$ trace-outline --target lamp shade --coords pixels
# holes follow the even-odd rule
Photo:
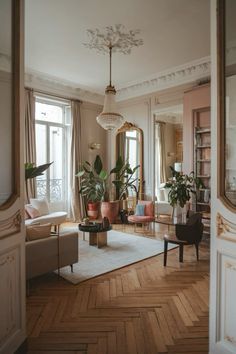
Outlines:
[[[175,162],[174,165],[174,169],[176,172],[180,172],[181,174],[182,170],[182,163],[180,162]]]
[[[115,96],[116,92],[114,87],[113,86],[109,86],[106,88],[105,97],[103,111],[96,118],[99,125],[106,130],[112,130],[120,128],[123,124],[124,120],[123,116],[116,111],[116,107]]]

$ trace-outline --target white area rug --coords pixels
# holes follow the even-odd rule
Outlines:
[[[119,231],[112,230],[108,232],[107,239],[107,246],[98,249],[96,246],[89,246],[88,237],[88,233],[86,236],[86,241],[83,241],[82,234],[79,234],[79,262],[74,265],[74,273],[71,274],[70,267],[61,268],[60,274],[64,278],[74,284],[77,284],[81,282],[94,277],[131,264],[162,253],[164,248],[164,242],[159,240],[123,233]],[[169,245],[169,249],[177,247],[173,245]]]

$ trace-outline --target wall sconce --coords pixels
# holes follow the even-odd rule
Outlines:
[[[174,152],[167,152],[167,157],[175,157],[176,155],[176,153]]]
[[[89,149],[94,150],[99,150],[101,147],[101,145],[102,144],[93,142],[89,144]]]

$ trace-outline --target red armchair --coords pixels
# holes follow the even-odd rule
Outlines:
[[[144,205],[144,215],[136,215],[136,214],[128,216],[128,221],[135,224],[135,232],[137,224],[142,224],[142,226],[148,225],[146,226],[149,227],[150,223],[154,222],[155,221],[154,210],[154,203],[151,201],[143,201],[139,200],[138,203],[138,205]]]

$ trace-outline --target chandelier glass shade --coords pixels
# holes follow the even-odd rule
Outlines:
[[[105,92],[105,97],[103,111],[96,118],[99,125],[106,130],[111,130],[118,129],[122,126],[124,122],[124,118],[121,114],[117,112],[116,107],[115,97],[116,93],[114,86],[108,85]]]
[[[112,53],[112,49],[113,47],[110,43],[109,48],[110,70],[110,80],[109,84],[106,88],[105,95],[104,105],[102,113],[98,114],[97,121],[100,126],[106,130],[112,130],[120,128],[123,124],[124,123],[124,119],[122,115],[117,112],[116,107],[116,103],[115,99],[116,93],[115,87],[111,85],[111,73]]]

